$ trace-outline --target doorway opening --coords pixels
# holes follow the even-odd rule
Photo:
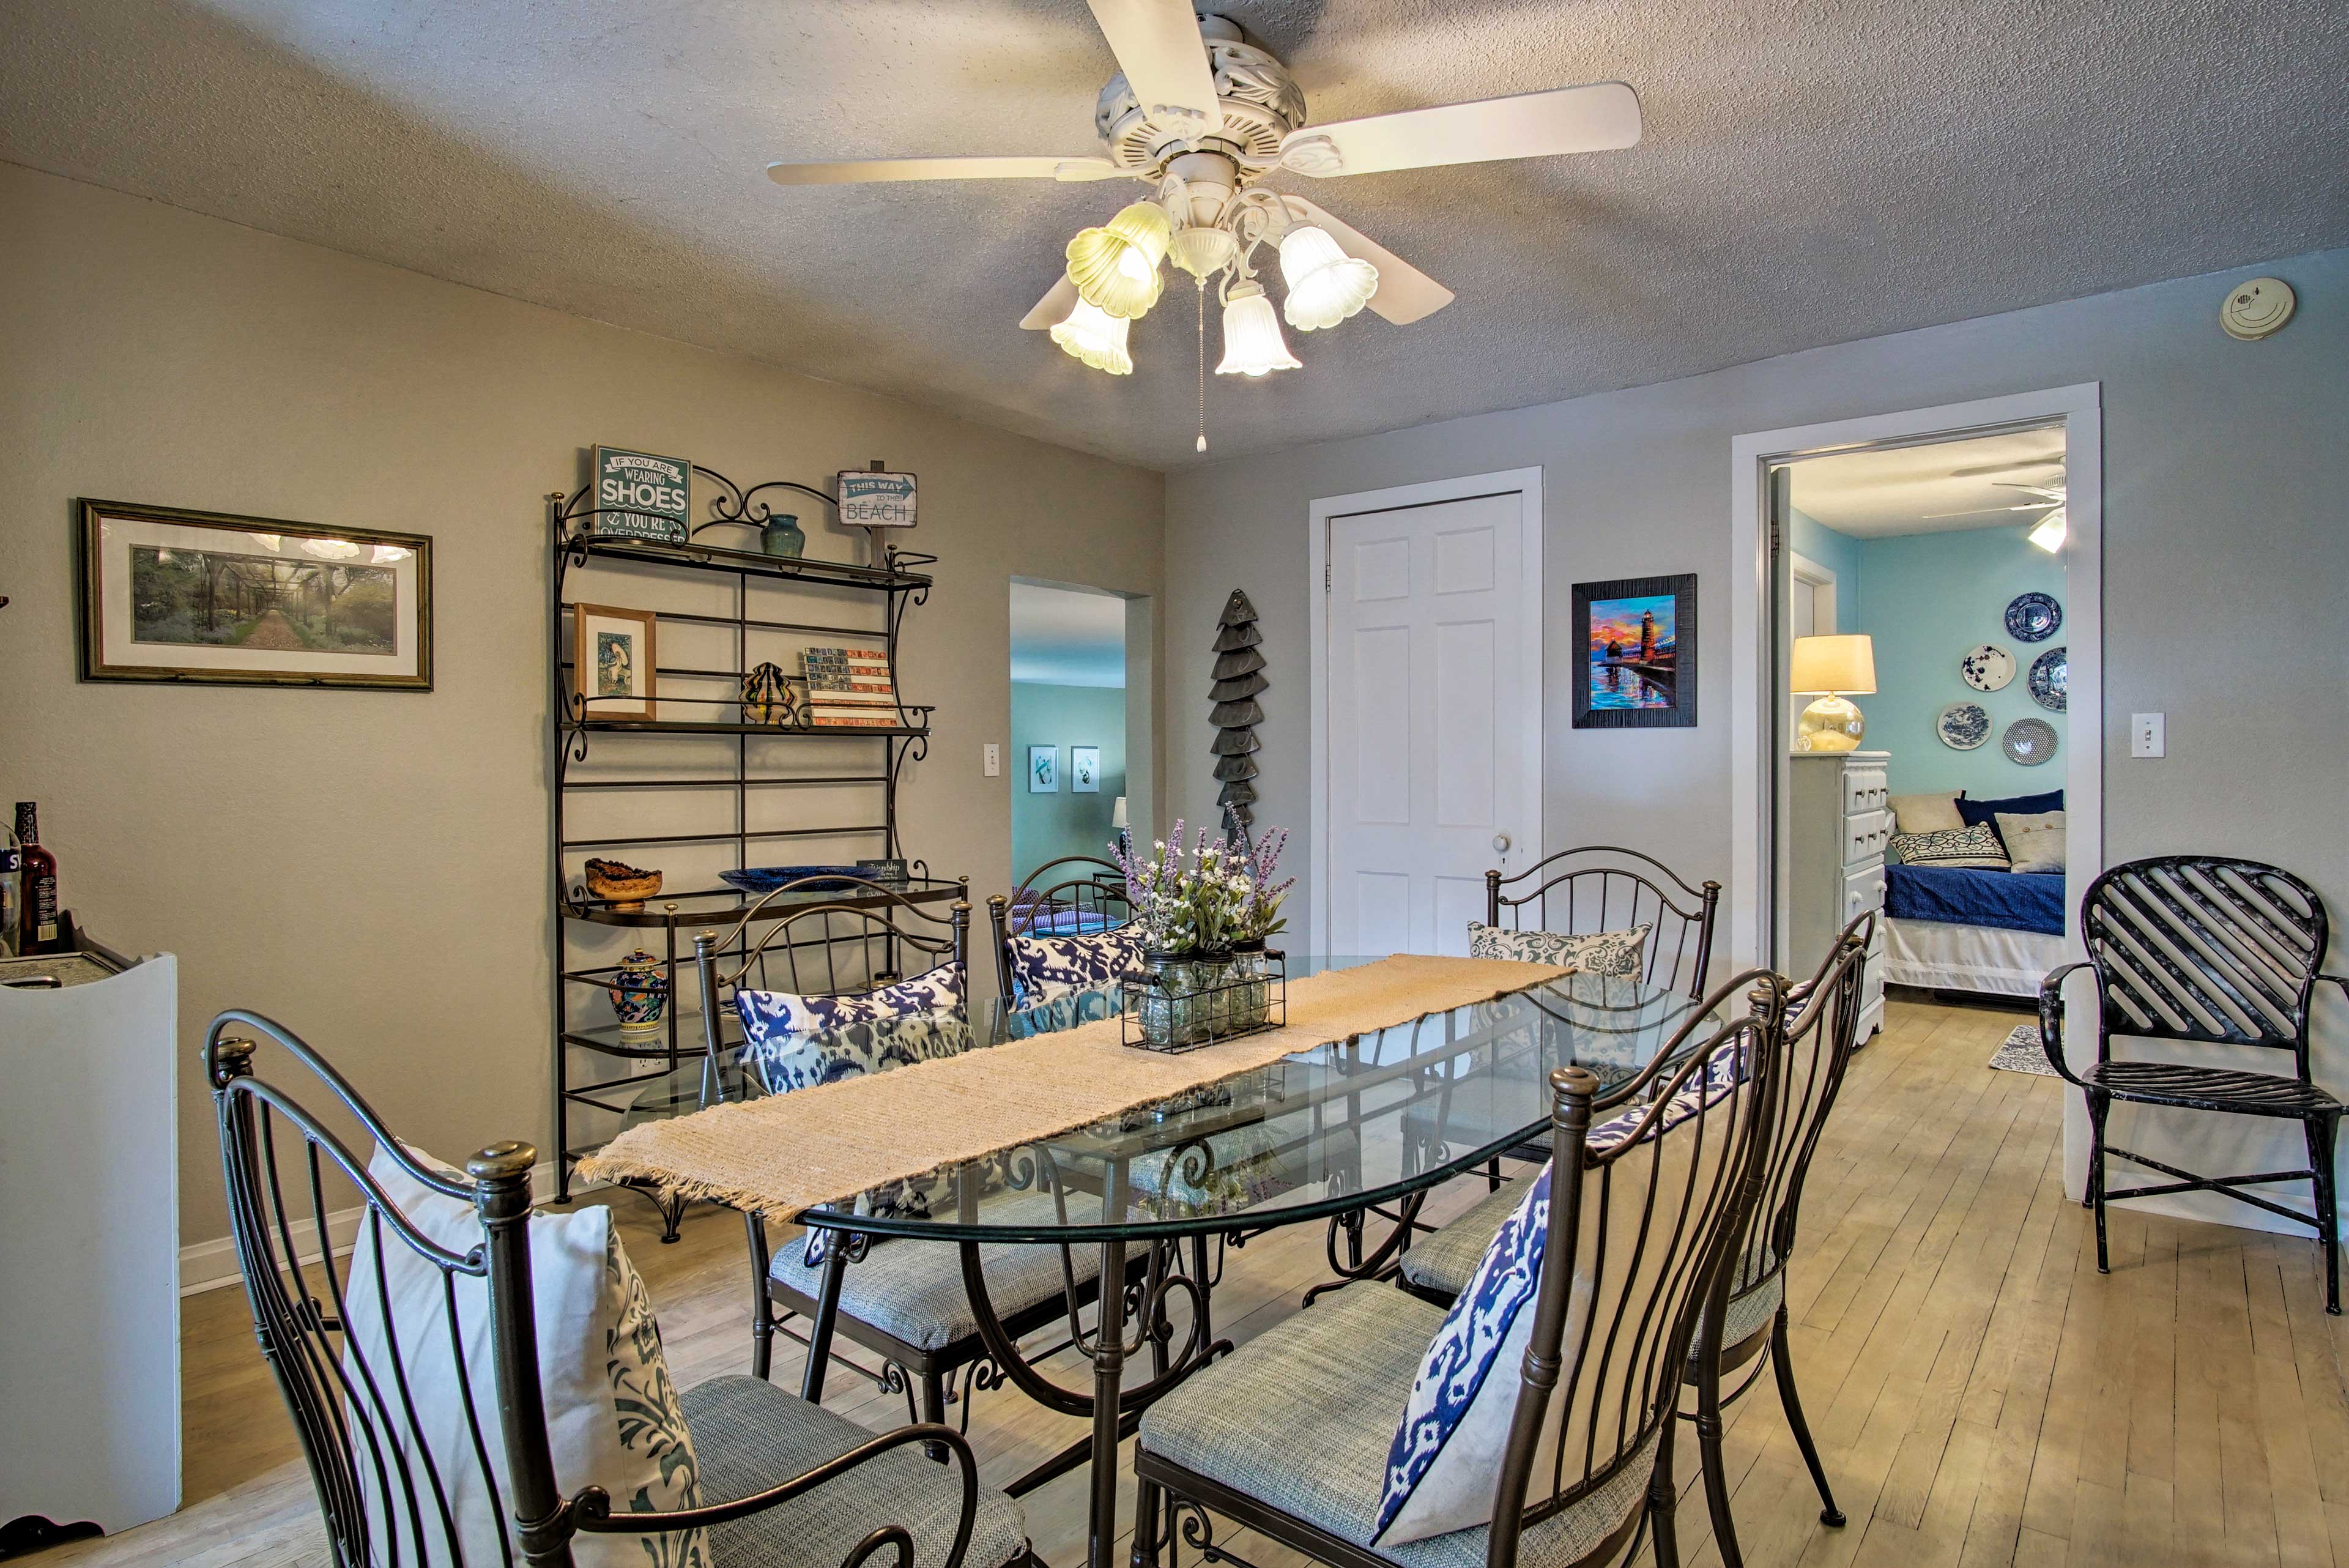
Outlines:
[[[1014,879],[1067,855],[1108,858],[1118,826],[1149,821],[1146,783],[1139,793],[1129,781],[1149,777],[1146,729],[1138,753],[1130,743],[1130,649],[1149,645],[1132,625],[1147,605],[1102,589],[1013,578],[1009,586],[1010,731],[1005,770],[1010,778],[1010,865]]]

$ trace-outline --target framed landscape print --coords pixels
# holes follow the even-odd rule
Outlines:
[[[1584,648],[1575,662],[1573,727],[1580,728],[1692,727],[1697,723],[1697,580],[1694,574],[1573,584],[1573,624]]]
[[[656,618],[651,612],[581,603],[574,606],[573,687],[576,705],[587,719],[650,721],[657,717],[656,676]]]
[[[1057,760],[1057,747],[1052,745],[1030,745],[1028,760],[1029,793],[1059,793],[1059,778]]]
[[[432,540],[427,536],[83,498],[76,530],[79,573],[80,673],[83,680],[350,687],[425,691],[431,690]]]
[[[1071,793],[1100,793],[1101,748],[1097,745],[1072,745],[1071,749]]]

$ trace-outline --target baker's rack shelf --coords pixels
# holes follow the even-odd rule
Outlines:
[[[595,534],[595,519],[608,509],[585,505],[591,488],[546,497],[552,556],[549,626],[551,704],[547,733],[554,895],[552,992],[557,1202],[570,1199],[574,1166],[602,1145],[577,1124],[643,1112],[640,1096],[706,1058],[701,1013],[688,1010],[679,980],[691,972],[693,932],[730,928],[757,899],[728,885],[665,891],[631,909],[589,895],[578,868],[585,857],[678,846],[702,856],[730,846],[735,868],[750,868],[755,847],[802,839],[869,840],[872,858],[900,859],[897,795],[905,767],[926,755],[933,707],[898,701],[886,726],[779,726],[740,720],[742,679],[753,668],[752,639],[794,638],[882,648],[896,691],[900,637],[906,611],[927,601],[936,556],[902,550],[870,530],[873,565],[772,556],[701,541],[705,530],[760,528],[772,514],[771,500],[793,492],[833,507],[826,493],[789,480],[744,486],[697,462],[693,485],[708,512],[684,544]],[[649,608],[657,628],[693,628],[706,649],[713,632],[731,645],[724,663],[655,665],[656,718],[600,716],[576,693],[571,657],[572,573],[590,565],[643,574],[646,583],[731,582],[731,614]],[[585,961],[575,950],[600,927],[660,933],[644,940],[667,982],[668,1002],[657,1033],[622,1033],[603,993],[619,966]],[[876,808],[836,820],[754,827],[750,802],[770,790],[871,788]],[[615,777],[574,777],[606,742],[632,751],[639,737],[669,737],[693,748],[694,765],[679,767],[676,744],[657,752],[658,764]],[[673,813],[652,815],[661,799],[706,801],[709,794],[731,794],[731,826],[723,831],[692,830]],[[893,893],[919,904],[968,898],[967,882],[931,877],[925,863],[912,859]],[[813,619],[753,615],[753,588],[805,588],[827,607]],[[619,794],[627,820],[592,836],[574,836],[567,824],[581,798]],[[833,742],[821,772],[785,772],[777,742]],[[679,1204],[661,1202],[667,1241],[675,1240]],[[842,605],[877,607],[879,625],[841,624],[872,618]],[[769,903],[761,920],[789,916],[788,898]],[[853,894],[814,894],[835,907],[858,904]],[[726,1020],[720,1046],[740,1041]],[[657,658],[670,640],[657,635]]]

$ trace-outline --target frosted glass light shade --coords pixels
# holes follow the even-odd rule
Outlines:
[[[1066,352],[1090,367],[1114,375],[1131,375],[1133,366],[1127,344],[1131,320],[1112,316],[1080,298],[1067,318],[1050,328],[1052,339]]]
[[[1835,694],[1872,694],[1877,691],[1871,638],[1866,635],[1831,635],[1795,638],[1793,644],[1789,689],[1792,692],[1820,692]]]
[[[2029,543],[2051,554],[2060,554],[2065,543],[2068,530],[2065,508],[2059,506],[2043,516],[2026,535]]]
[[[1137,202],[1122,210],[1107,225],[1082,231],[1066,246],[1067,274],[1083,301],[1115,317],[1141,317],[1159,296],[1164,283],[1158,268],[1173,234],[1170,222],[1163,210],[1151,202]]]
[[[1283,314],[1290,326],[1303,332],[1332,327],[1361,310],[1376,291],[1380,276],[1370,262],[1348,257],[1326,232],[1308,224],[1291,228],[1279,244],[1279,259],[1287,293]]]
[[[1240,374],[1255,378],[1277,369],[1300,368],[1301,364],[1287,348],[1275,311],[1261,286],[1248,280],[1233,285],[1226,293],[1223,315],[1224,355],[1216,369],[1218,374]]]

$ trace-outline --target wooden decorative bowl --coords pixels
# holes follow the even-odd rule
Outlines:
[[[639,869],[616,861],[590,858],[585,867],[586,887],[593,897],[610,901],[615,910],[627,912],[642,909],[645,900],[660,892],[663,877],[661,871]]]

